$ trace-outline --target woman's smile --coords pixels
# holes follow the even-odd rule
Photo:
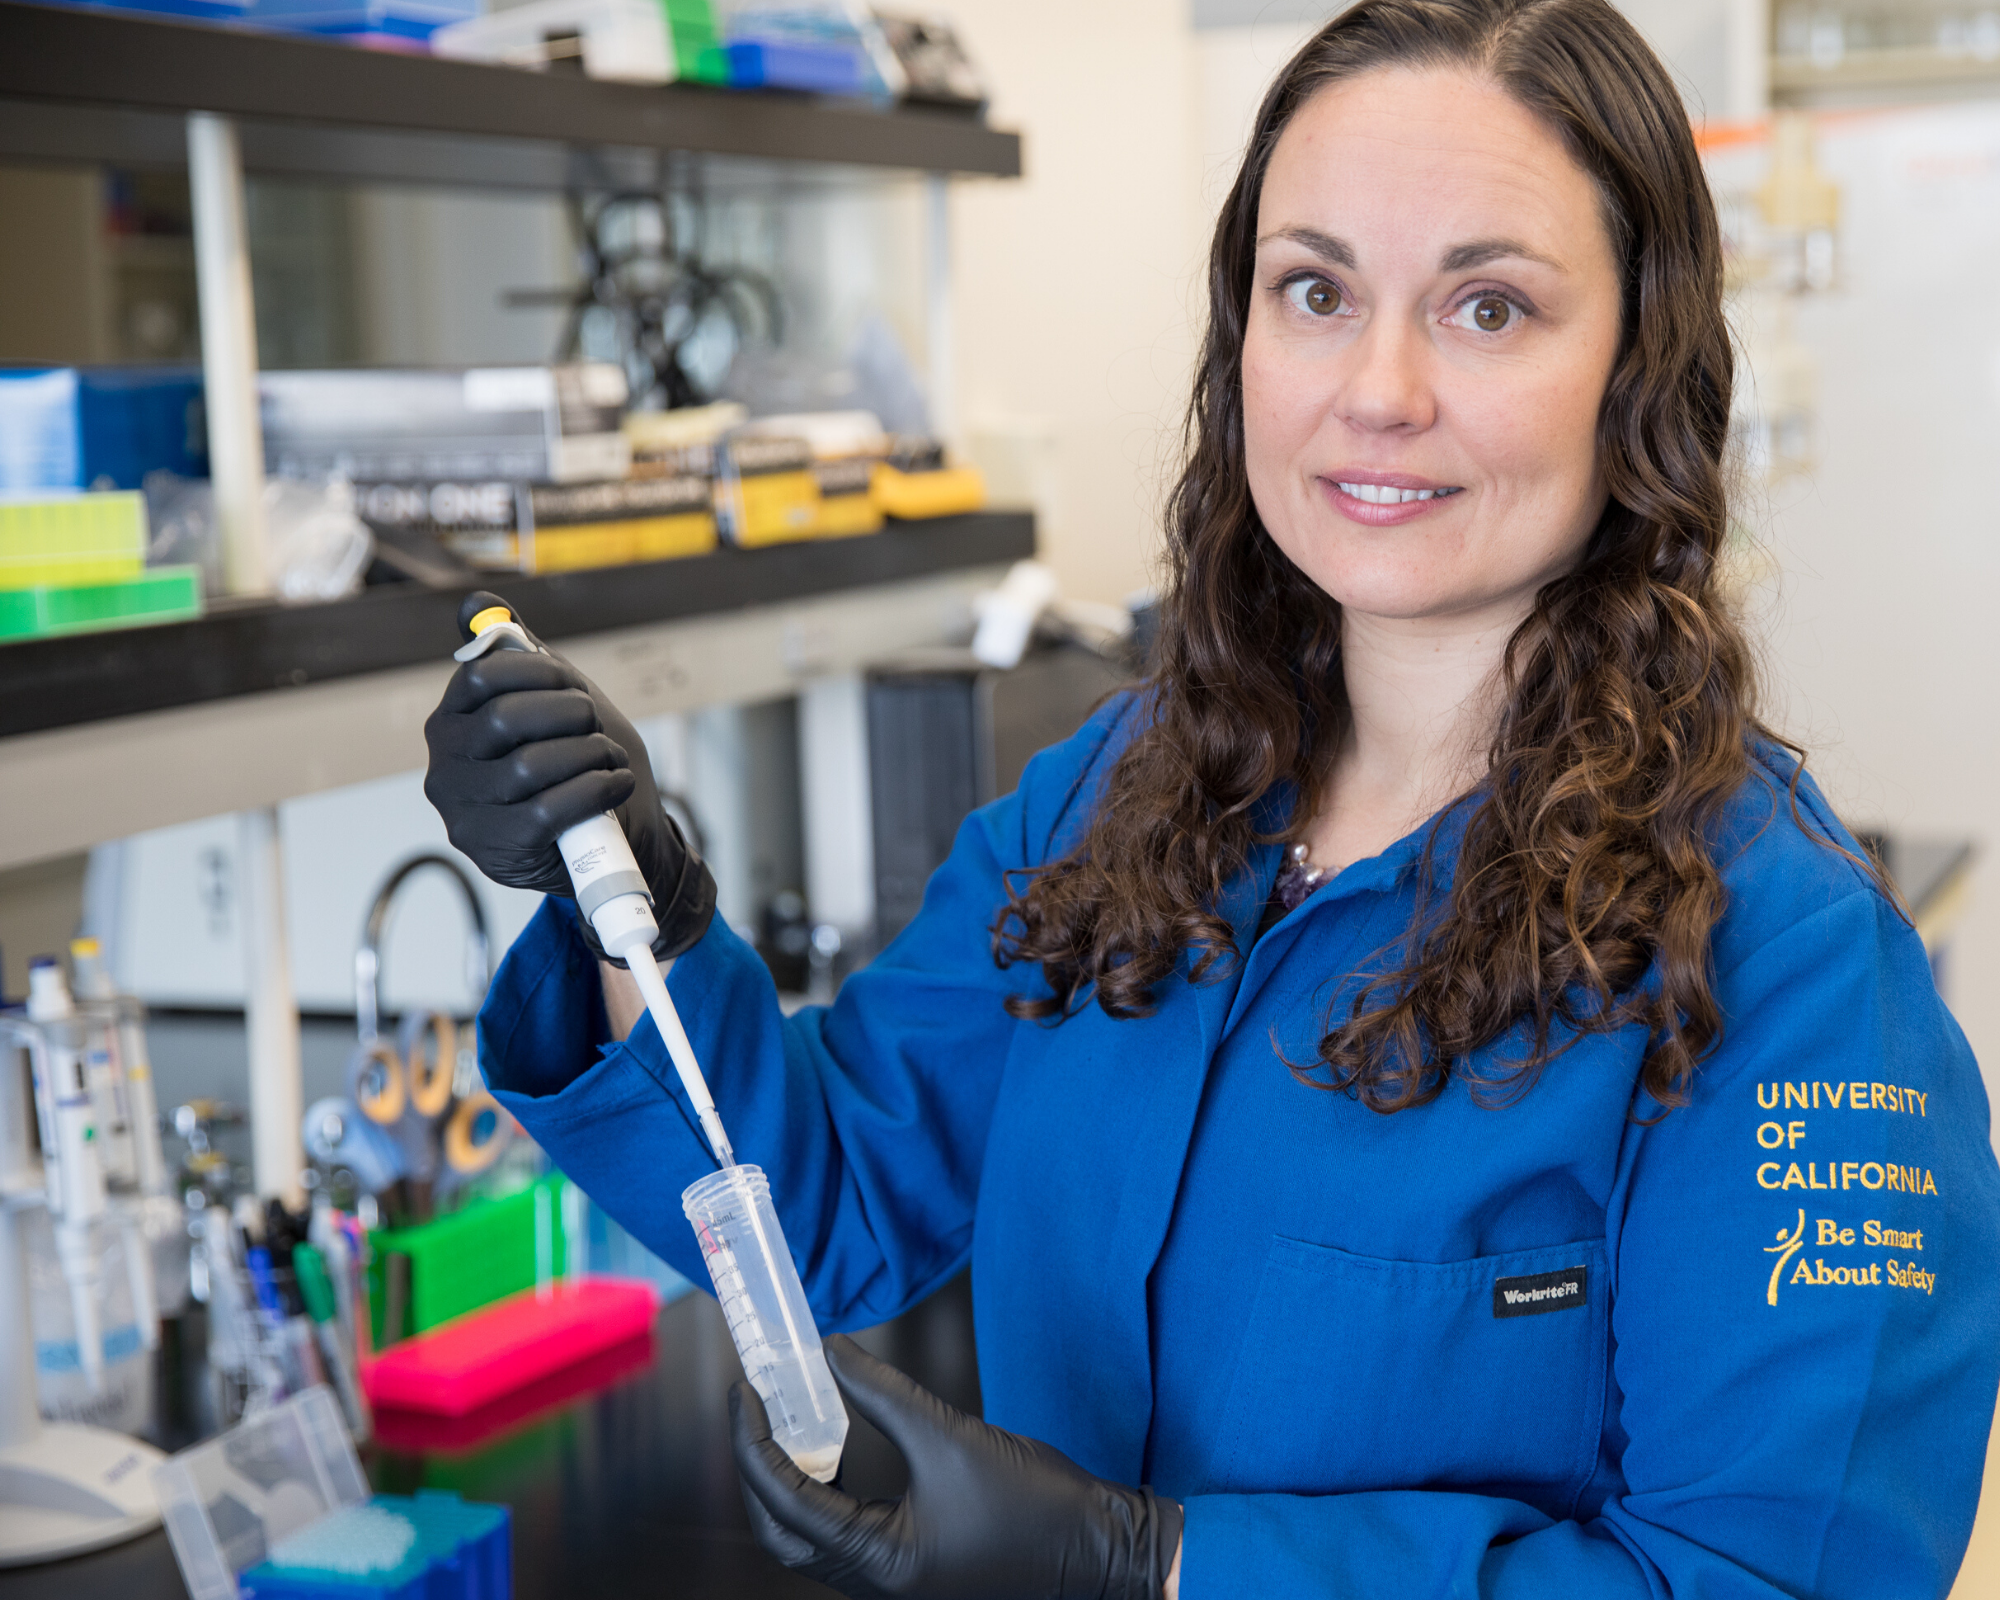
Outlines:
[[[1464,486],[1438,482],[1409,474],[1341,469],[1319,475],[1316,481],[1333,508],[1354,522],[1369,527],[1399,526],[1421,517],[1444,511],[1464,493]]]

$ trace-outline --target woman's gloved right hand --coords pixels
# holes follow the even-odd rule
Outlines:
[[[497,649],[459,666],[424,730],[430,756],[424,792],[444,820],[450,842],[496,883],[567,897],[573,890],[555,842],[567,828],[608,810],[618,816],[649,888],[662,935],[652,948],[660,960],[676,955],[698,941],[713,916],[714,880],[661,805],[643,742],[629,721],[575,667],[543,646],[541,654]],[[483,590],[467,597],[458,611],[461,633],[469,639],[471,617],[503,602]],[[579,917],[583,937],[600,956],[593,930]]]

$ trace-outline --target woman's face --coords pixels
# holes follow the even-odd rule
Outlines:
[[[1595,425],[1620,338],[1619,272],[1594,185],[1550,130],[1491,81],[1465,73],[1380,69],[1321,91],[1297,113],[1277,144],[1261,191],[1255,273],[1242,361],[1249,488],[1265,526],[1288,557],[1351,614],[1512,625],[1541,585],[1575,566],[1607,500],[1596,462]]]

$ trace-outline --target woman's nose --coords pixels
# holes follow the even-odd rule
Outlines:
[[[1334,401],[1337,414],[1351,426],[1366,432],[1420,431],[1434,422],[1436,406],[1426,364],[1427,347],[1419,335],[1400,320],[1372,319],[1349,349],[1350,363]]]

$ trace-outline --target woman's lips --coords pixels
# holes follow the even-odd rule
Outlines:
[[[1379,527],[1401,525],[1439,509],[1464,491],[1457,486],[1434,486],[1415,479],[1401,479],[1387,483],[1378,482],[1375,474],[1359,480],[1342,481],[1321,476],[1317,481],[1332,507],[1353,521],[1366,526]],[[1363,498],[1352,491],[1359,488],[1369,493],[1372,498]]]

